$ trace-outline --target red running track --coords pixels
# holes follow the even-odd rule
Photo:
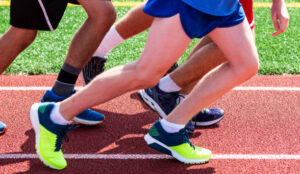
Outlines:
[[[284,88],[280,91],[272,90],[247,90],[248,88],[241,90],[234,90],[227,94],[210,107],[220,107],[224,109],[226,115],[220,123],[214,126],[203,128],[198,128],[190,140],[196,145],[208,148],[216,155],[208,164],[200,165],[188,165],[182,164],[172,159],[67,159],[68,167],[60,173],[161,173],[165,172],[174,173],[293,173],[300,173],[300,90],[293,88]],[[161,155],[146,146],[143,138],[152,123],[157,119],[158,115],[141,102],[135,93],[128,93],[107,103],[94,107],[94,109],[105,114],[106,118],[104,123],[95,127],[81,127],[69,133],[70,143],[64,143],[63,150],[64,154],[106,154],[123,155],[130,154]],[[0,173],[50,173],[58,172],[47,168],[36,158],[34,148],[34,133],[29,120],[29,108],[35,102],[39,101],[43,94],[44,90],[5,90],[0,88],[0,120],[8,124],[8,130],[6,134],[0,137]],[[246,87],[300,87],[300,76],[257,76],[241,86]],[[0,76],[1,87],[34,86],[52,86],[57,76]],[[280,154],[290,155],[294,158],[282,159],[278,155],[276,159],[228,159],[230,158],[220,159],[220,154],[238,154],[246,158],[252,155],[257,154],[267,157]],[[34,155],[28,158],[21,155]],[[12,158],[5,157],[8,153]]]

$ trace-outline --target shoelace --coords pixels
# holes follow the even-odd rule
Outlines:
[[[209,109],[205,108],[199,112],[204,113],[208,113],[209,111]]]
[[[177,105],[181,103],[185,98],[185,96],[179,93],[180,94],[176,94],[178,95],[176,100],[177,104]]]
[[[68,139],[67,133],[68,131],[76,129],[76,128],[80,126],[75,124],[69,124],[71,125],[67,125],[63,128],[61,133],[57,135],[56,146],[55,144],[56,148],[55,151],[59,151],[61,149],[62,145],[62,141],[63,139],[67,142],[69,142],[69,137]]]
[[[173,110],[177,104],[177,99],[180,94],[177,92],[171,92],[173,93],[163,94],[157,94],[159,95],[158,98],[160,99],[160,103],[164,106],[166,106],[165,109],[167,109],[167,114],[171,112],[172,108]]]
[[[181,133],[183,137],[183,141],[186,142],[195,150],[195,146],[190,142],[189,137],[189,131],[185,129],[183,129],[179,132]]]

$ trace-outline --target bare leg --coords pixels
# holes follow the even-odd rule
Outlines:
[[[1,61],[0,68],[0,74],[2,74],[7,68],[23,50],[27,48],[34,40],[36,36],[37,32],[36,30],[22,29],[11,26],[7,32],[0,38],[0,63]]]
[[[199,111],[213,102],[232,89],[233,87],[238,85],[255,75],[258,69],[258,57],[253,36],[246,20],[237,26],[226,28],[218,28],[211,32],[209,35],[228,59],[228,61],[209,73],[202,79],[200,81],[188,96],[179,106],[174,109],[166,119],[170,122],[181,124],[185,124]]]
[[[72,119],[77,114],[85,109],[95,105],[100,104],[131,90],[144,88],[148,88],[155,85],[168,68],[184,53],[191,39],[184,33],[180,22],[179,15],[176,15],[170,18],[156,18],[153,23],[149,33],[148,39],[144,50],[139,60],[131,64],[128,64],[124,66],[114,68],[101,74],[82,90],[73,96],[60,103],[60,113],[68,120]]]
[[[117,31],[121,35],[123,39],[127,39],[133,36],[138,34],[143,31],[149,28],[151,25],[154,19],[155,18],[143,12],[143,8],[144,8],[146,2],[144,2],[131,9],[121,20],[119,20],[115,26]]]
[[[114,7],[110,1],[100,0],[78,0],[83,7],[86,11],[88,15],[87,19],[83,25],[76,34],[72,41],[67,55],[66,62],[70,65],[77,68],[83,68],[86,63],[87,63],[106,33],[109,29],[115,20],[116,15]]]
[[[226,61],[226,59],[221,51],[211,39],[207,36],[206,36],[194,47],[188,58],[186,62],[173,72],[170,75],[172,79],[176,84],[182,88],[181,93],[184,94],[189,94],[194,87],[201,78],[207,73],[213,69]],[[252,32],[254,40],[255,40],[255,32],[252,28]]]
[[[188,94],[190,91],[199,80],[200,79],[208,72],[222,63],[226,61],[226,60],[222,53],[216,45],[212,42],[208,36],[204,38],[198,43],[189,56],[187,61],[173,72],[169,75],[175,83],[179,86],[183,88],[181,91],[182,94]]]

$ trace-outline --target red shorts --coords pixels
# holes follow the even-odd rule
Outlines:
[[[255,25],[253,13],[253,0],[239,0],[239,1],[242,5],[247,19],[250,25],[251,29],[253,29]]]

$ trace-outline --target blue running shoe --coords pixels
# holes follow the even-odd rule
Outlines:
[[[50,115],[51,112],[54,107],[54,103],[35,103],[31,108],[30,112],[30,116],[31,122],[35,132],[35,142],[36,152],[40,160],[47,166],[51,168],[59,170],[63,169],[67,166],[67,162],[64,158],[61,148],[62,148],[62,142],[63,138],[68,142],[67,132],[77,127],[70,125],[62,125],[56,124],[51,120]]]
[[[0,121],[0,135],[2,135],[6,132],[7,128],[7,127],[4,123]]]
[[[84,111],[80,113],[80,114],[73,118],[74,121],[84,125],[90,125],[88,126],[95,125],[102,123],[104,119],[104,115],[90,109],[88,109]],[[52,90],[47,90],[45,94],[41,100],[41,102],[59,102],[69,97],[75,93],[77,91],[73,90],[71,94],[67,96],[59,96],[55,94]]]
[[[223,119],[224,115],[224,111],[222,109],[218,108],[215,108],[211,109],[204,109],[197,114],[197,115],[192,118],[192,123],[197,126],[209,126],[217,123]]]
[[[204,163],[208,161],[211,157],[211,152],[210,150],[195,146],[191,143],[189,139],[187,130],[183,129],[176,133],[169,133],[164,130],[161,125],[160,121],[156,121],[154,125],[150,128],[149,132],[144,138],[147,144],[152,148],[162,153],[172,156],[178,160],[184,163],[189,164],[195,164]]]

